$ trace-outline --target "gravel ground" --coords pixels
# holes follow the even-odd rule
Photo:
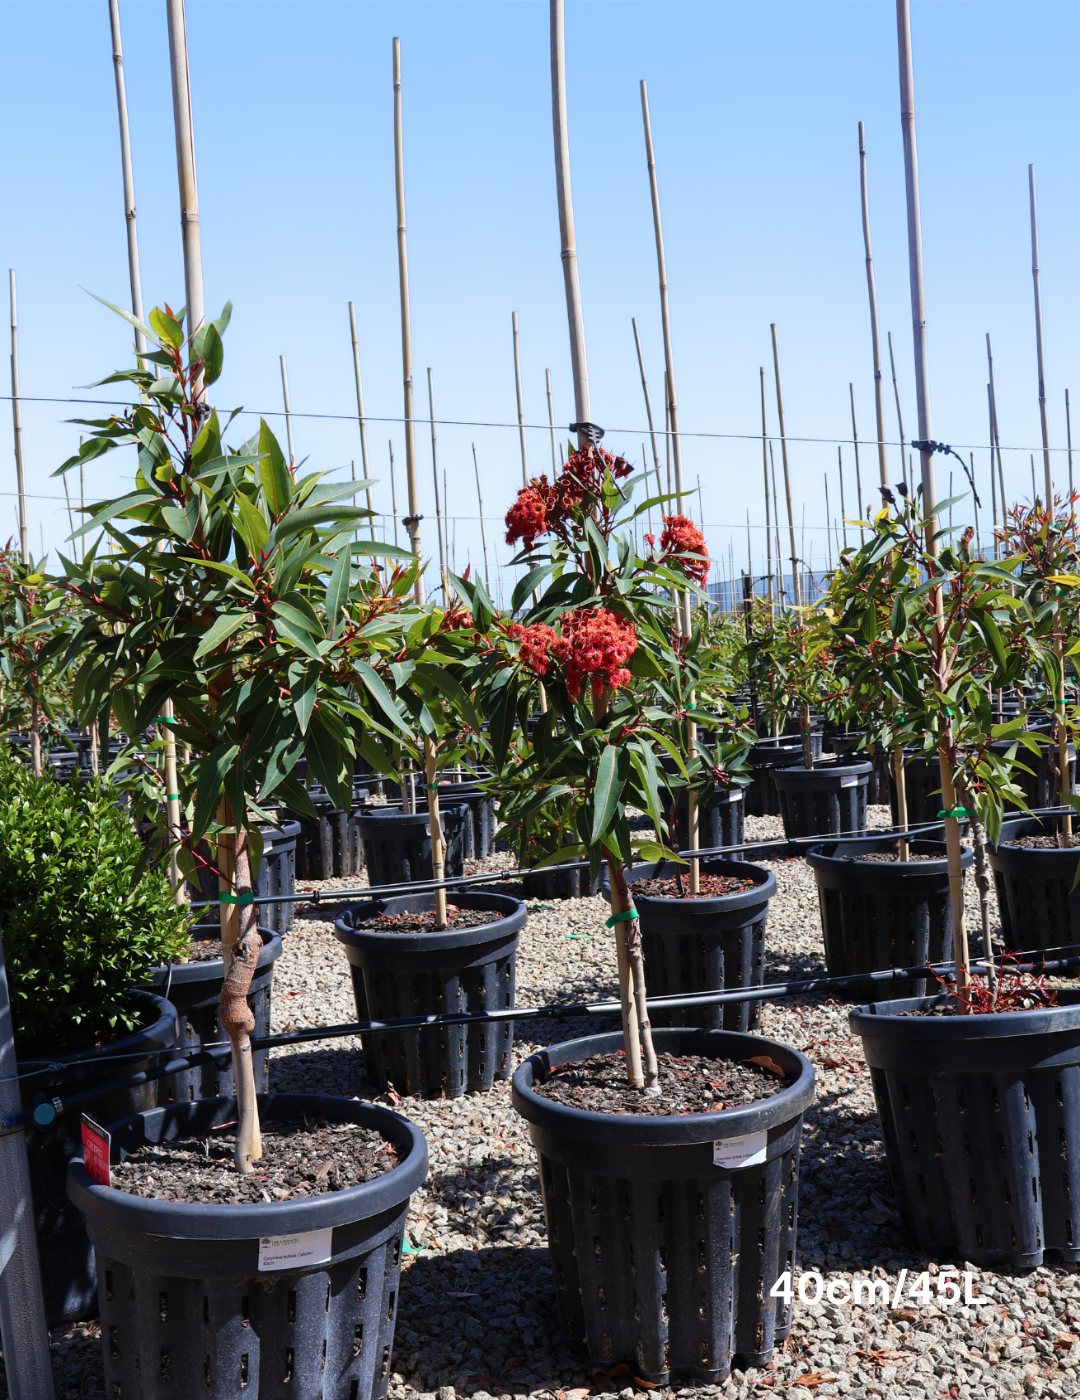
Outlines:
[[[390,1395],[395,1400],[542,1394],[556,1400],[580,1400],[591,1385],[594,1394],[630,1400],[645,1393],[628,1379],[593,1378],[559,1338],[537,1176],[527,1131],[510,1106],[509,1085],[502,1081],[488,1095],[451,1100],[405,1101],[398,1105],[428,1135],[430,1178],[412,1200]],[[713,1394],[740,1400],[769,1393],[807,1400],[814,1395],[995,1397],[999,1395],[1070,1396],[1080,1393],[1080,1270],[1065,1266],[1020,1273],[973,1270],[979,1306],[942,1309],[912,1301],[896,1310],[796,1304],[793,1332],[768,1369],[734,1372],[724,1387],[679,1390],[677,1395]],[[927,1261],[904,1245],[896,1226],[869,1076],[846,1021],[850,1003],[812,997],[801,1004],[766,1004],[761,1033],[804,1050],[817,1069],[817,1100],[804,1121],[798,1263],[829,1281],[871,1275],[888,1280],[894,1293],[902,1269],[918,1275]],[[608,906],[598,897],[563,903],[532,902],[518,960],[518,1000],[521,1005],[614,995],[616,987],[614,944],[603,925]],[[355,1014],[347,964],[326,916],[297,920],[274,972],[274,1030],[351,1021]],[[800,859],[769,862],[779,885],[768,922],[766,978],[824,971],[814,875]],[[271,1088],[373,1097],[357,1037],[273,1053]],[[54,1334],[57,1397],[105,1396],[94,1323]],[[609,1027],[611,1023],[578,1019],[519,1028],[515,1064],[541,1045]],[[747,819],[748,838],[781,835],[778,818]],[[973,880],[967,880],[969,927],[979,927]],[[869,825],[888,825],[888,809],[874,808]],[[324,885],[358,889],[362,876]]]

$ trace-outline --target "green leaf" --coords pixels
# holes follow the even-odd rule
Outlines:
[[[223,364],[223,348],[221,338],[214,324],[210,322],[201,328],[193,338],[192,349],[194,357],[202,361],[204,370],[204,382],[206,386],[213,384],[221,375]]]
[[[323,633],[323,627],[315,611],[302,595],[293,592],[285,599],[280,599],[272,604],[272,611],[277,617],[286,619],[296,627],[321,640]]]
[[[266,547],[269,536],[269,525],[262,513],[254,503],[242,492],[238,492],[236,499],[238,515],[235,521],[236,527],[252,559],[257,559]]]
[[[213,651],[223,642],[241,628],[250,618],[252,614],[246,612],[231,612],[220,615],[210,629],[203,637],[194,655],[194,660],[198,661],[204,656]]]
[[[326,790],[338,810],[348,810],[351,803],[352,773],[352,755],[340,746],[324,721],[320,710],[316,710],[312,716],[306,738],[305,753],[309,761],[310,771]]]
[[[352,562],[349,548],[344,548],[339,551],[335,565],[326,586],[325,605],[330,627],[330,635],[334,636],[338,617],[348,598],[350,586]]]
[[[223,745],[218,746],[196,766],[196,802],[191,834],[193,840],[198,840],[204,833],[211,821],[221,796],[225,775],[241,751],[237,744]]]
[[[318,813],[306,789],[297,779],[290,776],[281,778],[276,785],[275,790],[283,806],[289,811],[317,820]]]
[[[617,808],[626,779],[627,762],[619,763],[620,755],[626,752],[613,745],[608,744],[601,754],[593,796],[593,817],[590,844],[594,844],[607,833]]]
[[[378,673],[368,663],[356,662],[357,673],[365,687],[390,721],[404,733],[410,733],[410,728]]]
[[[184,340],[184,334],[182,326],[170,316],[159,308],[155,307],[150,313],[149,318],[150,324],[159,342],[164,341],[178,350],[182,345]]]
[[[258,445],[259,455],[259,472],[264,494],[273,520],[278,521],[287,510],[292,498],[292,478],[278,443],[264,420],[260,420]]]
[[[302,734],[306,734],[311,715],[313,711],[317,695],[320,668],[316,665],[302,666],[298,663],[293,663],[289,668],[290,691],[293,708]]]

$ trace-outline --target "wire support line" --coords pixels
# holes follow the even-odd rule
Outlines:
[[[435,426],[502,429],[518,431],[522,425],[528,430],[550,433],[550,424],[507,422],[488,420],[460,420],[435,418]],[[19,395],[20,403],[54,403],[77,404],[105,407],[116,406],[131,408],[138,405],[130,400],[99,400],[50,396]],[[748,441],[759,445],[763,439],[761,431],[742,433],[687,429],[680,424],[678,436],[714,440]],[[288,417],[359,423],[361,418],[355,413],[306,412],[291,408]],[[788,433],[786,441],[831,446],[854,445],[854,437],[796,436]],[[383,416],[364,414],[364,423],[371,423],[428,425],[432,421],[429,417],[407,419],[401,416]],[[897,439],[858,438],[860,445],[915,449],[914,441],[902,443]],[[285,418],[285,410],[262,410],[239,408],[236,415]],[[615,425],[606,428],[605,433],[639,437],[648,429]],[[1002,452],[1043,452],[1043,445],[999,445]],[[989,450],[989,444],[984,441],[976,443],[955,442],[952,446],[969,451]],[[658,427],[654,430],[657,436],[675,437],[672,431]],[[1065,446],[1046,448],[1050,452],[1064,454],[1070,449]],[[780,443],[779,434],[766,434],[765,441]],[[11,402],[12,395],[0,395],[0,402]]]

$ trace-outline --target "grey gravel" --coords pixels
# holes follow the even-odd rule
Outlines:
[[[562,1340],[554,1307],[538,1181],[527,1131],[510,1106],[509,1085],[503,1081],[485,1096],[396,1103],[428,1135],[431,1163],[430,1179],[415,1196],[409,1218],[390,1400],[450,1400],[532,1394],[570,1400],[593,1380]],[[942,1310],[912,1302],[900,1310],[796,1304],[792,1334],[767,1369],[735,1372],[724,1387],[680,1387],[664,1395],[721,1395],[730,1400],[780,1393],[797,1400],[818,1396],[1072,1396],[1080,1394],[1080,1270],[1066,1265],[1021,1272],[971,1269],[986,1305]],[[798,1259],[803,1269],[818,1269],[827,1281],[872,1275],[896,1285],[901,1271],[937,1270],[904,1244],[897,1228],[869,1075],[847,1023],[849,1002],[810,997],[800,1004],[765,1004],[761,1033],[800,1048],[816,1065],[817,1097],[804,1125]],[[616,992],[614,944],[603,924],[609,908],[596,897],[566,902],[532,902],[518,960],[518,1003],[611,996]],[[285,935],[285,952],[275,967],[273,1029],[352,1021],[355,1013],[347,965],[327,917],[310,913]],[[801,859],[765,862],[778,878],[767,931],[767,979],[824,970],[814,875]],[[358,1037],[273,1052],[270,1088],[373,1097],[376,1089],[366,1082]],[[58,1399],[105,1396],[95,1323],[55,1332],[53,1348]],[[580,1019],[522,1028],[515,1045],[515,1064],[540,1045],[611,1027],[609,1021]],[[777,818],[747,818],[747,837],[756,840],[782,834]],[[641,1400],[643,1389],[623,1384],[593,1392],[610,1400]],[[968,876],[966,898],[974,948],[979,924],[974,881]],[[870,826],[888,826],[888,809],[872,808]],[[360,888],[362,876],[321,886]]]

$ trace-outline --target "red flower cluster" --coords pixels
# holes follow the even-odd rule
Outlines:
[[[555,631],[545,624],[535,624],[530,626],[514,623],[507,630],[507,635],[519,644],[521,661],[537,676],[545,676],[550,668],[550,649],[557,639]]]
[[[603,477],[607,471],[616,481],[629,476],[634,468],[625,458],[615,456],[598,447],[590,446],[572,453],[563,469],[553,483],[549,483],[546,475],[531,479],[529,485],[519,490],[517,499],[505,516],[507,529],[506,542],[511,545],[520,540],[530,550],[538,537],[551,533],[565,533],[566,529],[580,533],[580,518],[601,498]]]
[[[587,608],[565,613],[560,620],[561,635],[551,644],[551,652],[566,668],[567,689],[572,699],[579,699],[586,681],[591,682],[593,696],[597,697],[606,689],[619,689],[628,684],[632,676],[624,665],[636,648],[637,640],[632,625],[621,621],[605,608]]]
[[[704,587],[709,567],[708,554],[704,536],[691,519],[683,515],[663,516],[664,529],[660,539],[661,558],[665,562],[671,559],[682,571],[700,587]],[[650,547],[655,548],[656,542],[654,534],[645,534],[644,539]],[[686,554],[704,555],[704,559],[688,559],[676,557]]]

